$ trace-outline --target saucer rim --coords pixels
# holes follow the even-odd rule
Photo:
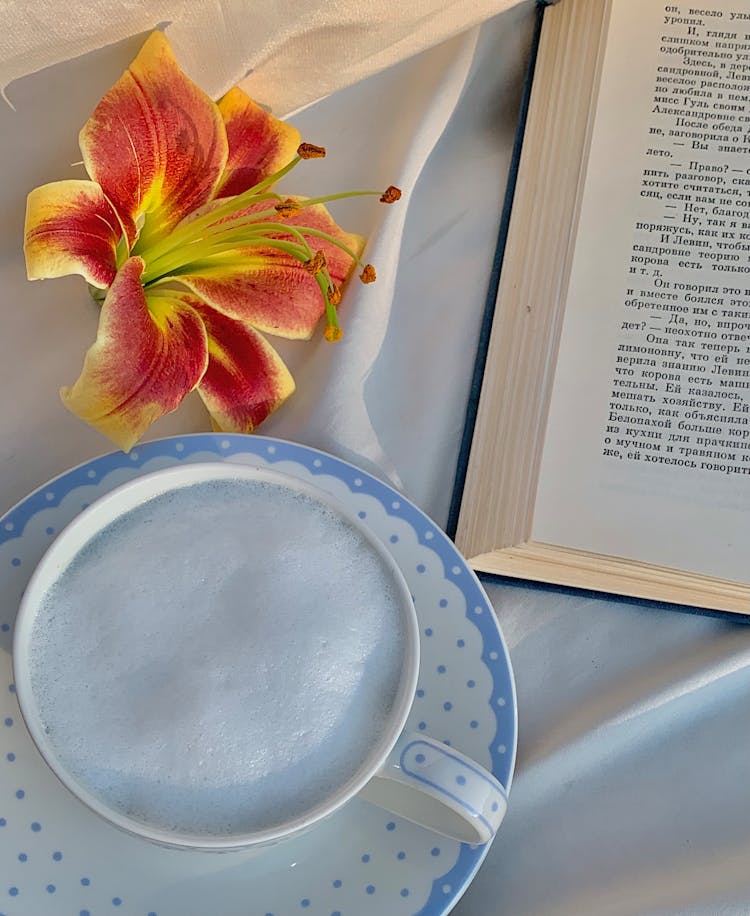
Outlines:
[[[479,626],[482,646],[481,664],[488,669],[493,669],[494,693],[501,687],[507,700],[502,721],[495,710],[496,730],[490,736],[491,770],[510,789],[517,751],[518,723],[516,688],[508,648],[491,604],[479,580],[444,532],[407,498],[378,478],[344,460],[308,446],[270,437],[201,433],[168,436],[145,443],[128,455],[110,452],[83,462],[55,476],[22,499],[4,515],[3,522],[14,514],[17,524],[12,533],[0,526],[0,543],[22,535],[27,521],[41,509],[59,504],[62,500],[52,492],[55,482],[68,477],[67,493],[82,487],[98,486],[111,473],[131,469],[137,475],[142,465],[158,459],[177,465],[199,452],[207,452],[220,461],[258,459],[269,464],[288,461],[301,465],[301,470],[310,477],[328,474],[353,491],[352,481],[355,475],[372,481],[374,488],[382,490],[382,506],[387,515],[399,515],[412,528],[420,546],[429,548],[440,557],[445,568],[445,580],[449,580],[447,563],[459,563],[470,581],[469,587],[461,586],[466,605],[465,619]],[[431,891],[418,916],[441,916],[452,909],[474,877],[491,846],[473,847],[463,844],[448,870],[434,878]],[[396,497],[402,503],[403,514],[389,510],[388,496]],[[315,468],[295,454],[299,450],[322,460],[314,462]],[[474,599],[482,606],[473,608],[474,612],[486,611],[483,617],[474,618],[470,611]],[[428,881],[436,871],[418,866]],[[498,740],[503,740],[498,758],[494,746]],[[277,447],[281,453],[273,457],[269,452]],[[424,540],[425,529],[431,541]]]

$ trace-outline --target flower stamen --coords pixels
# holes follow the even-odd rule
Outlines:
[[[388,204],[390,204],[400,200],[402,193],[400,189],[395,186],[391,185],[383,192],[378,201]]]
[[[374,266],[371,264],[365,264],[363,269],[359,276],[361,281],[366,284],[372,283],[376,281],[376,272]]]
[[[340,326],[329,325],[327,325],[324,333],[325,339],[329,342],[336,342],[342,338],[343,332]]]
[[[321,273],[327,266],[325,254],[323,250],[319,250],[315,252],[314,256],[303,263],[303,266],[305,270],[314,275]]]
[[[292,198],[286,198],[286,199],[277,204],[274,208],[282,220],[298,212],[302,209],[300,204]]]
[[[303,141],[297,149],[297,154],[300,159],[305,159],[324,158],[326,155],[326,148],[312,144]]]

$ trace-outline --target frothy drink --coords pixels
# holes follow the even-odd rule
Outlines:
[[[151,498],[99,531],[77,552],[46,593],[33,626],[28,655],[31,688],[46,735],[60,763],[98,797],[122,813],[156,827],[209,837],[249,833],[303,816],[364,769],[397,697],[405,650],[405,613],[391,573],[366,537],[324,504],[276,482],[230,479],[198,483]]]

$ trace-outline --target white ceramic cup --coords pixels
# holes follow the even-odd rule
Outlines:
[[[422,734],[402,734],[416,690],[419,667],[419,626],[408,587],[392,556],[368,529],[326,493],[273,469],[224,463],[187,464],[146,475],[116,489],[95,502],[62,531],[46,553],[33,574],[21,602],[14,635],[13,662],[17,699],[29,732],[46,763],[66,787],[88,807],[114,825],[130,833],[168,847],[212,851],[248,849],[274,843],[307,829],[358,796],[436,832],[473,845],[491,841],[507,809],[506,791],[491,773],[458,751]],[[45,597],[74,557],[104,529],[153,498],[212,481],[227,483],[249,481],[282,487],[325,506],[353,531],[364,537],[389,577],[402,609],[404,650],[395,699],[386,722],[373,737],[373,746],[354,777],[331,787],[325,798],[309,809],[269,828],[215,835],[172,829],[127,815],[68,769],[46,731],[31,678],[30,661],[37,618],[55,608]],[[357,614],[346,625],[356,626]]]

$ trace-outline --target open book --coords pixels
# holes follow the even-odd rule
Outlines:
[[[750,8],[745,0],[563,0],[545,10],[491,335],[456,532],[456,543],[477,570],[701,607],[750,613]]]

